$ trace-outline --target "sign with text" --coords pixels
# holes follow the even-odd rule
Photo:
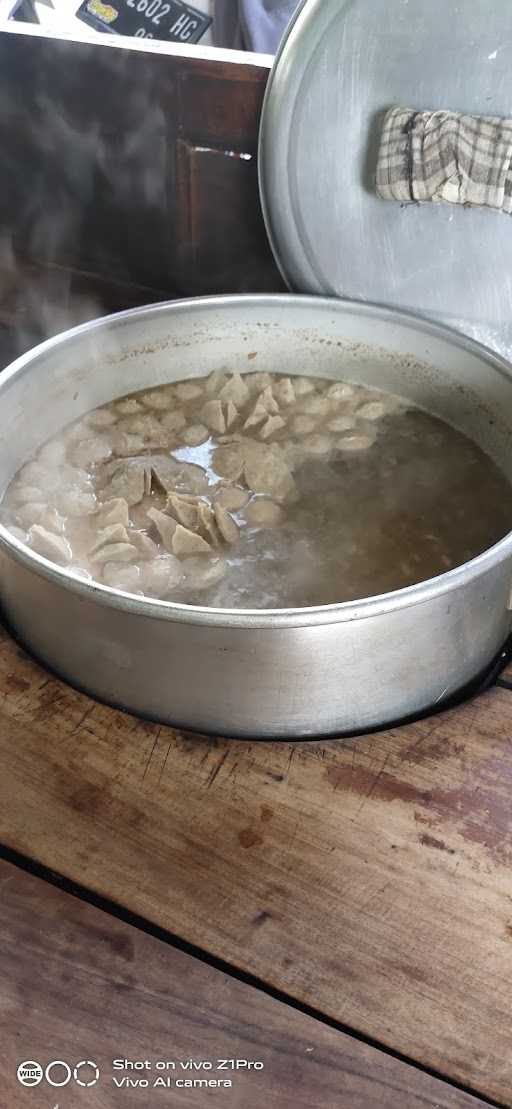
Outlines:
[[[84,0],[76,12],[77,17],[97,31],[108,32],[124,35],[188,44],[198,43],[212,22],[212,18],[181,0],[116,0],[112,3],[101,0]]]

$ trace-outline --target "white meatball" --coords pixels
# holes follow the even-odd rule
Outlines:
[[[349,416],[340,416],[334,418],[328,422],[327,427],[328,430],[334,432],[342,432],[352,430],[356,425],[355,419]]]
[[[315,418],[309,415],[298,415],[293,420],[291,426],[293,432],[297,435],[306,435],[314,431],[317,421]]]
[[[174,396],[172,388],[165,388],[154,390],[141,394],[139,398],[142,404],[146,407],[156,411],[164,411],[170,408],[174,401]]]
[[[302,445],[304,450],[309,454],[318,455],[325,455],[332,449],[332,441],[329,436],[321,434],[314,434],[304,438]]]
[[[117,402],[116,407],[117,411],[123,416],[130,415],[143,411],[143,407],[137,399],[132,397],[130,398],[124,398]]]
[[[117,417],[115,413],[109,409],[97,409],[91,413],[86,417],[87,423],[94,429],[99,430],[110,427],[116,423]]]
[[[338,440],[336,444],[337,449],[344,452],[357,452],[364,451],[370,448],[375,441],[375,437],[369,434],[355,433],[346,436]]]
[[[97,509],[97,500],[95,494],[91,492],[85,492],[78,490],[73,490],[59,494],[58,501],[58,507],[63,516],[69,516],[73,517],[88,516],[94,514]]]
[[[182,564],[184,573],[184,579],[181,587],[188,590],[203,591],[217,585],[227,573],[227,565],[223,558],[207,559],[195,557],[184,559]]]
[[[249,502],[249,493],[245,490],[237,486],[231,487],[227,486],[220,489],[215,496],[215,503],[230,511],[236,511],[244,507]]]
[[[245,516],[249,524],[254,527],[270,528],[278,525],[281,521],[283,517],[283,512],[282,508],[271,500],[257,499],[249,504],[245,512]]]
[[[325,415],[329,409],[329,403],[328,399],[315,393],[314,394],[307,396],[298,403],[298,410],[307,414],[317,416],[317,417]]]
[[[184,429],[181,433],[181,439],[186,444],[193,447],[200,445],[208,440],[210,434],[208,429],[203,424],[195,424]]]
[[[141,586],[144,593],[164,600],[169,591],[179,586],[183,576],[182,564],[179,559],[170,554],[165,554],[144,565],[141,569]]]
[[[70,452],[70,458],[73,464],[80,468],[88,469],[97,464],[107,461],[112,455],[112,445],[106,438],[98,436],[86,439],[73,446]]]
[[[294,388],[296,397],[303,397],[315,392],[315,384],[310,378],[299,376],[294,379]]]
[[[161,424],[168,432],[179,432],[186,424],[186,419],[185,415],[181,409],[174,408],[161,417]]]
[[[203,394],[203,390],[202,386],[194,382],[186,382],[175,385],[175,393],[179,400],[183,402],[189,402],[200,398]]]
[[[354,396],[355,390],[353,386],[344,382],[337,382],[328,388],[325,395],[331,400],[336,402],[348,400]]]
[[[380,419],[386,415],[387,407],[385,403],[380,401],[372,401],[364,404],[357,409],[357,417],[363,419],[372,421]]]

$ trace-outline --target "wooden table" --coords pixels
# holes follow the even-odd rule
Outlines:
[[[512,1107],[511,1019],[512,973],[512,673],[474,701],[416,724],[349,741],[261,744],[194,737],[144,722],[97,704],[53,678],[0,631],[0,1035],[0,1109],[48,1109],[226,1105],[242,1109],[468,1109],[490,1103]],[[279,289],[282,284],[269,252],[257,199],[256,151],[259,116],[270,60],[112,41],[94,46],[29,34],[0,36],[0,128],[3,162],[0,178],[0,363],[49,332],[104,311],[184,293]],[[112,1070],[116,1058],[157,1062],[190,1059],[234,1058],[265,1064],[233,1075],[233,1088],[116,1089],[111,1076],[137,1077],[141,1072]],[[96,1061],[102,1074],[95,1087],[22,1087],[15,1078],[18,1064],[28,1060]]]
[[[142,1091],[114,1087],[110,1076],[155,1079],[186,1080],[190,1072],[179,1065],[189,1059],[214,1061],[215,1069],[194,1074],[200,1080],[232,1081],[232,1087],[173,1087],[172,1105],[197,1107],[230,1105],[242,1109],[270,1105],[276,1109],[324,1109],[333,1105],[354,1109],[389,1109],[398,1105],[413,1109],[481,1109],[485,1103],[279,1001],[161,940],[63,892],[5,862],[0,862],[3,928],[1,949],[3,1050],[0,1065],[2,1106],[19,1109],[48,1105],[48,1086],[24,1090],[16,1080],[17,1065],[29,1054],[46,1067],[51,1060],[70,1060],[73,1067],[85,1057],[99,1066],[99,1081],[93,1088],[81,1089],[75,1085],[54,1095],[92,1109],[165,1105],[172,1094],[158,1086]],[[151,1070],[112,1069],[112,1061],[118,1058],[153,1063]],[[227,1069],[218,1063],[235,1058],[257,1064],[261,1069]],[[49,1074],[58,1082],[67,1077],[66,1070],[52,1067]],[[92,1068],[78,1069],[84,1081],[97,1077]],[[176,1062],[177,1069],[158,1070],[155,1062]]]
[[[509,796],[512,777],[512,683],[505,673],[493,689],[461,707],[412,725],[353,740],[292,743],[253,743],[196,737],[141,721],[90,700],[48,674],[4,633],[0,642],[0,835],[4,858],[36,872],[37,879],[4,867],[2,925],[3,1031],[18,1025],[17,1049],[4,1057],[4,1085],[15,1095],[14,1062],[27,1058],[100,1058],[105,1081],[86,1105],[122,1105],[110,1083],[112,1058],[240,1056],[264,1061],[264,1073],[235,1075],[231,1103],[249,1109],[263,1105],[340,1107],[512,1104],[510,995],[512,984],[512,833]],[[174,1093],[174,1103],[204,1105],[203,1093]],[[31,1090],[28,1105],[49,1104]],[[227,1091],[210,1091],[220,1106]]]

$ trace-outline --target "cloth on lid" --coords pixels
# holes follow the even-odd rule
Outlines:
[[[487,207],[512,215],[512,119],[484,116],[475,116],[446,111],[430,111],[418,112],[396,106],[386,114],[382,130],[376,176],[376,191],[380,198],[405,202],[438,202]]]

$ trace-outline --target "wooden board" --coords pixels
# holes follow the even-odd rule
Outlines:
[[[15,1077],[19,1063],[31,1059],[46,1067],[52,1060],[64,1060],[72,1067],[85,1058],[97,1064],[101,1075],[93,1088],[81,1089],[73,1082],[54,1096],[63,1104],[90,1109],[115,1109],[120,1106],[153,1108],[168,1103],[184,1107],[229,1105],[235,1109],[259,1109],[266,1103],[274,1109],[322,1109],[396,1109],[397,1105],[415,1109],[482,1109],[484,1103],[311,1018],[35,878],[6,863],[0,862],[1,911],[0,916],[0,1033],[2,1041],[0,1064],[0,1101],[8,1109],[36,1109],[54,1104],[44,1079],[38,1087],[24,1090]],[[232,1087],[152,1087],[157,1078],[232,1081]],[[218,1059],[240,1059],[263,1064],[263,1069],[217,1069]],[[111,1077],[146,1078],[148,1089],[115,1088]],[[213,1069],[191,1072],[179,1066],[188,1059],[213,1061]],[[149,1061],[150,1069],[113,1069],[113,1060]],[[87,1082],[97,1077],[93,1068],[80,1068],[77,1075]],[[62,1068],[50,1068],[50,1078],[64,1082],[68,1073]],[[176,1062],[176,1069],[157,1069],[156,1062]]]
[[[140,721],[97,704],[60,683],[24,655],[5,634],[0,646],[0,841],[100,893],[343,1023],[484,1095],[512,1105],[512,1074],[509,1062],[512,978],[512,838],[510,793],[512,782],[512,694],[497,688],[461,708],[414,725],[349,742],[263,744],[195,738]]]

